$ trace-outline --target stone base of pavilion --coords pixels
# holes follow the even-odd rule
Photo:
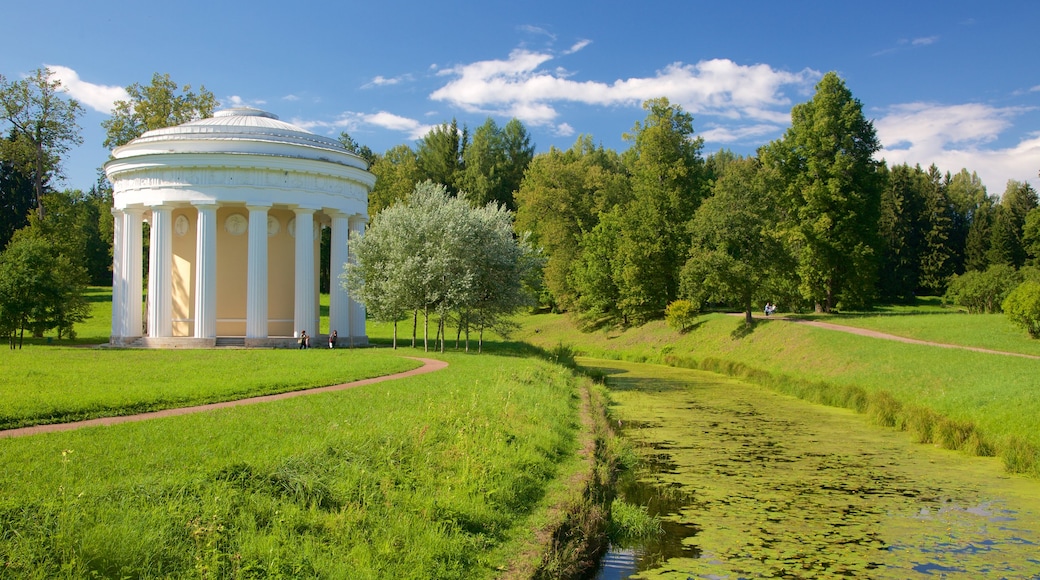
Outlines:
[[[176,349],[244,348],[267,349],[299,349],[298,339],[294,337],[276,337],[256,338],[234,337],[201,338],[187,337],[112,337],[107,346],[115,348]],[[368,337],[342,337],[338,339],[336,348],[353,348],[369,346]],[[328,348],[328,335],[318,335],[310,338],[310,348]]]

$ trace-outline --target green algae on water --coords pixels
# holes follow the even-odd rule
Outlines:
[[[645,462],[621,493],[643,495],[628,500],[664,510],[656,514],[675,537],[645,544],[635,578],[925,578],[1036,577],[1040,572],[1040,483],[1005,475],[995,459],[975,458],[912,442],[905,433],[873,426],[850,411],[814,405],[759,387],[709,373],[655,365],[580,359],[579,364],[599,370],[607,377],[615,415]]]

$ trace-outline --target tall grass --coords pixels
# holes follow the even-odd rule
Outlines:
[[[284,577],[399,578],[486,578],[498,575],[545,520],[544,510],[552,488],[580,469],[576,451],[580,429],[576,378],[564,369],[533,359],[446,355],[451,367],[438,373],[346,391],[153,421],[0,441],[0,560],[5,578],[168,577],[221,578]]]

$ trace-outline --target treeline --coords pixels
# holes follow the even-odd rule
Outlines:
[[[511,157],[502,145],[496,162],[473,169],[474,150],[466,130],[444,124],[411,148],[405,144],[372,158],[372,169],[380,178],[372,195],[371,214],[407,196],[416,182],[429,178],[454,190],[479,191],[476,201],[496,200],[516,211],[516,231],[527,231],[546,257],[540,300],[543,307],[576,313],[588,324],[638,324],[662,316],[667,306],[678,299],[737,308],[749,315],[767,302],[780,303],[785,310],[865,309],[877,302],[908,302],[920,295],[942,295],[953,287],[952,301],[960,300],[965,273],[984,273],[996,265],[1008,268],[1022,281],[1022,269],[1040,259],[1040,218],[1036,192],[1028,183],[1011,180],[1002,196],[989,195],[976,174],[904,165],[890,167],[874,158],[881,147],[871,122],[863,116],[862,105],[835,73],[823,77],[812,99],[792,108],[792,125],[781,138],[760,148],[755,156],[742,157],[725,150],[704,157],[702,140],[694,134],[692,116],[662,97],[644,103],[646,117],[624,136],[631,146],[620,154],[582,135],[569,150],[553,149],[532,157],[522,172],[518,168],[526,156]],[[500,179],[494,196],[476,188],[483,176],[501,176],[524,174],[510,197],[510,180]],[[514,135],[526,135],[515,119],[509,123]],[[494,134],[496,128],[491,120],[477,133]],[[1012,289],[1004,283],[996,304]]]
[[[645,117],[624,136],[630,147],[620,153],[597,144],[591,136],[580,136],[569,150],[552,149],[537,155],[524,124],[514,118],[502,127],[490,119],[472,131],[454,121],[438,125],[413,145],[401,144],[379,155],[342,132],[343,145],[368,161],[378,180],[370,196],[370,216],[409,198],[418,184],[430,181],[482,208],[492,203],[513,213],[516,232],[527,232],[545,260],[538,300],[543,308],[576,313],[587,324],[638,324],[662,316],[667,306],[676,300],[738,308],[748,315],[769,301],[787,310],[855,309],[944,293],[954,302],[1001,304],[1015,283],[1032,277],[1030,268],[1040,257],[1040,217],[1036,192],[1028,183],[1011,180],[1001,196],[990,195],[977,176],[964,168],[955,173],[935,167],[888,166],[874,158],[881,145],[859,102],[834,72],[821,79],[811,100],[793,107],[791,128],[747,158],[724,150],[705,156],[690,114],[664,98],[644,102]],[[62,157],[79,140],[77,120],[81,110],[44,68],[33,76],[9,83],[0,75],[0,113],[0,247],[8,248],[18,230],[47,241],[52,253],[84,271],[65,279],[107,285],[111,278],[111,190],[102,178],[90,192],[53,190]],[[211,115],[218,103],[203,86],[197,93],[157,73],[149,84],[126,87],[131,99],[119,103],[105,126],[107,147],[122,145],[144,132]],[[0,331],[11,334],[9,309],[0,311]],[[337,275],[323,268],[320,287],[326,292]],[[321,251],[329,252],[327,235]]]

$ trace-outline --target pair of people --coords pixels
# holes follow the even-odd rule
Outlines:
[[[770,302],[767,302],[764,309],[765,314],[767,317],[773,314],[776,310],[776,306]]]
[[[302,330],[298,340],[300,349],[306,349],[310,347],[310,337],[307,335],[306,330]],[[330,349],[335,349],[338,338],[338,332],[334,329],[328,338]]]

